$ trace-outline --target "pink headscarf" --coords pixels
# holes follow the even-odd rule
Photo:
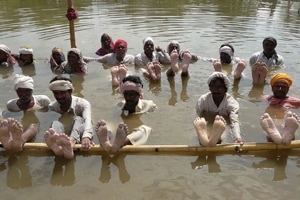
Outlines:
[[[140,99],[143,99],[144,98],[142,89],[142,85],[139,83],[135,83],[130,81],[126,81],[126,82],[121,84],[120,89],[120,93],[124,95],[124,92],[127,91],[132,90],[138,93],[140,97]]]

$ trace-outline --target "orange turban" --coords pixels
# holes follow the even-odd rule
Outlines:
[[[286,82],[289,88],[292,84],[292,80],[290,76],[285,73],[278,73],[276,74],[271,78],[270,83],[272,87],[275,83],[276,82],[279,80],[282,80]]]

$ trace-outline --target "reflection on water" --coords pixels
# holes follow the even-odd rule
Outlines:
[[[128,53],[134,55],[143,51],[142,40],[148,36],[154,37],[155,45],[165,49],[171,40],[178,40],[182,47],[204,58],[190,65],[189,69],[191,76],[187,79],[182,79],[179,74],[172,78],[166,77],[164,67],[161,82],[153,82],[143,78],[145,98],[153,100],[159,108],[145,117],[138,118],[135,122],[148,124],[154,129],[149,139],[149,144],[197,144],[192,122],[196,114],[194,110],[195,104],[200,95],[208,92],[207,79],[213,69],[210,58],[217,58],[219,46],[227,41],[234,46],[236,56],[246,60],[255,52],[262,50],[261,42],[266,36],[273,35],[278,41],[277,52],[285,58],[286,68],[282,69],[293,77],[293,85],[289,92],[290,96],[300,96],[299,66],[298,54],[300,45],[298,41],[300,19],[298,12],[300,5],[299,1],[280,0],[238,1],[234,0],[218,1],[213,0],[179,1],[168,0],[160,1],[117,1],[113,0],[91,1],[72,1],[80,17],[75,22],[76,43],[85,56],[97,56],[93,53],[99,48],[101,33],[108,32],[114,39],[123,38],[128,42]],[[216,187],[222,194],[233,193],[244,199],[263,198],[294,197],[294,192],[299,181],[299,153],[279,152],[275,155],[253,156],[224,155],[170,156],[161,157],[156,155],[142,156],[137,155],[129,156],[122,154],[109,157],[104,155],[81,158],[81,153],[72,162],[50,157],[50,166],[43,156],[33,156],[22,153],[10,158],[1,148],[0,155],[0,180],[6,181],[7,185],[0,189],[1,194],[15,198],[15,189],[31,187],[38,195],[34,198],[31,191],[22,191],[25,198],[37,199],[44,191],[54,190],[50,195],[56,198],[76,193],[76,198],[96,199],[92,196],[111,197],[112,187],[118,189],[119,193],[115,192],[115,198],[126,198],[124,194],[130,193],[138,199],[197,199],[204,198],[203,194],[214,194],[213,198],[225,196],[216,194]],[[61,46],[66,52],[70,47],[68,21],[65,16],[67,9],[67,0],[37,1],[1,0],[0,43],[7,44],[15,54],[21,45],[29,45],[33,47],[36,60],[35,65],[22,68],[16,65],[12,68],[0,68],[2,91],[0,95],[0,111],[5,110],[7,100],[17,97],[13,88],[13,74],[22,73],[33,77],[35,82],[35,93],[46,94],[53,100],[53,95],[48,89],[48,83],[54,76],[47,61],[53,46]],[[91,102],[94,122],[104,118],[111,124],[122,119],[112,111],[120,98],[118,90],[111,87],[109,70],[104,69],[99,63],[90,62],[87,76],[70,75],[75,87],[74,95],[87,98]],[[241,80],[233,81],[230,68],[226,70],[232,82],[229,92],[237,98],[240,104],[240,115],[243,134],[248,142],[266,141],[259,124],[259,116],[266,111],[273,113],[273,109],[260,99],[260,94],[271,94],[271,89],[268,82],[263,87],[252,87],[251,67],[247,66]],[[40,121],[40,131],[35,141],[43,142],[43,133],[58,116],[50,112],[42,114],[38,112],[21,122]],[[130,73],[141,75],[138,69],[129,66]],[[69,186],[70,191],[55,191],[62,186]],[[223,187],[229,180],[234,184]],[[118,180],[112,179],[116,175],[120,175]],[[274,169],[271,174],[265,169]],[[299,140],[299,130],[295,136]],[[275,186],[271,180],[279,182]],[[269,77],[278,70],[270,72]],[[287,188],[284,184],[293,186]],[[93,141],[98,143],[97,138]],[[299,114],[298,108],[295,112]]]

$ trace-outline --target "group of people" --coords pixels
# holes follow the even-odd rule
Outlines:
[[[73,48],[68,52],[66,60],[62,49],[56,47],[52,49],[50,64],[52,71],[57,74],[74,73],[87,74],[87,62],[95,61],[108,65],[111,71],[113,86],[119,86],[119,90],[125,99],[118,104],[123,121],[119,124],[113,142],[111,130],[105,120],[98,121],[93,129],[91,114],[91,106],[88,100],[72,95],[74,88],[71,80],[61,75],[54,77],[48,85],[56,100],[52,102],[46,95],[33,95],[34,83],[31,77],[23,75],[15,75],[14,88],[19,98],[7,101],[7,109],[11,112],[41,109],[51,110],[64,115],[69,113],[72,117],[72,126],[70,131],[65,130],[65,125],[59,120],[52,122],[49,130],[44,133],[44,140],[56,155],[69,159],[73,158],[73,147],[76,143],[81,144],[82,150],[89,150],[94,144],[92,140],[95,132],[102,147],[105,151],[111,151],[116,152],[125,145],[146,144],[152,128],[142,123],[133,128],[129,128],[125,122],[128,116],[139,116],[140,114],[153,111],[157,106],[153,101],[144,99],[143,90],[143,84],[139,76],[127,75],[127,65],[135,65],[141,67],[144,76],[154,81],[161,80],[162,65],[169,65],[165,75],[172,77],[181,69],[182,78],[189,76],[189,64],[202,58],[187,51],[182,51],[177,41],[170,42],[166,51],[159,47],[155,47],[153,38],[148,37],[143,40],[144,51],[135,56],[127,54],[127,42],[119,38],[115,43],[108,34],[102,34],[101,39],[101,48],[96,51],[98,58],[83,57],[79,49]],[[230,86],[230,81],[227,75],[221,71],[225,65],[236,65],[234,72],[234,79],[240,79],[247,62],[234,56],[234,47],[227,43],[220,46],[219,50],[220,58],[211,60],[215,71],[208,77],[208,84],[209,92],[201,96],[198,100],[195,108],[198,116],[193,123],[201,146],[214,146],[222,142],[222,137],[228,121],[232,140],[236,143],[243,143],[238,116],[239,110],[239,103],[227,92]],[[33,123],[26,127],[12,117],[0,121],[0,141],[5,149],[15,151],[21,151],[25,142],[31,141],[38,132],[38,125]],[[268,37],[263,40],[263,51],[253,54],[249,60],[252,70],[253,84],[265,84],[268,67],[280,67],[284,64],[282,56],[278,55],[275,50],[277,43],[276,38]],[[261,118],[261,125],[267,136],[268,141],[288,145],[295,137],[295,133],[298,127],[299,118],[296,114],[288,111],[283,130],[279,130],[269,114],[265,113]],[[288,96],[287,94],[292,83],[291,77],[284,73],[278,73],[269,81],[272,87],[273,95],[263,97],[272,105],[283,107],[287,109],[300,107],[300,99]],[[9,67],[18,62],[21,68],[33,62],[33,51],[29,46],[21,47],[18,55],[12,54],[7,45],[0,44],[0,56],[1,66]]]

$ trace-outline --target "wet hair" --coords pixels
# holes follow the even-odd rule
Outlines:
[[[213,78],[209,84],[209,88],[210,87],[216,83],[214,82],[221,81],[224,86],[226,94],[228,90],[228,88],[226,86],[224,79],[220,77],[217,77]]]
[[[133,82],[137,84],[141,84],[141,85],[143,89],[143,85],[142,81],[139,76],[134,75],[130,75],[126,77],[122,80],[122,83],[124,83],[128,81]]]
[[[234,50],[233,46],[228,43],[225,43],[221,45],[220,48],[225,47],[223,46],[228,46],[232,51],[234,54]]]
[[[69,81],[71,84],[72,82],[69,78],[62,76],[58,76],[54,77],[53,79],[51,79],[50,83],[54,82],[55,81],[62,80]]]

